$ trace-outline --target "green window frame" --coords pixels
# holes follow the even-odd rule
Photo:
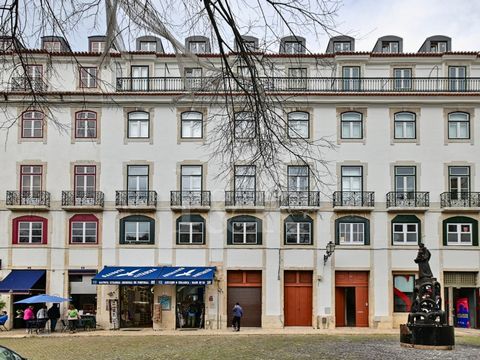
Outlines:
[[[314,245],[314,225],[313,220],[310,216],[306,215],[289,215],[284,221],[284,245]],[[299,242],[300,236],[302,232],[298,225],[299,224],[309,224],[309,242]],[[287,228],[291,226],[291,224],[297,224],[296,234],[297,236],[297,242],[293,243],[294,242],[287,242],[287,237],[288,233]]]
[[[205,220],[202,216],[194,214],[187,215],[182,215],[176,219],[176,245],[204,245],[205,243],[206,228],[205,227]],[[186,224],[190,224],[189,238],[189,242],[181,241],[182,234],[188,234],[182,231],[181,226],[185,226]],[[199,232],[195,230],[193,224],[197,224],[197,228],[201,223],[201,242],[194,241],[195,238],[198,238]]]
[[[398,215],[392,219],[391,224],[391,245],[418,245],[421,241],[422,236],[421,229],[421,220],[417,216],[413,215]],[[395,233],[400,233],[395,228],[396,225],[403,225],[403,234],[408,238],[408,233],[412,233],[411,232],[408,225],[416,225],[417,241],[415,242],[408,242],[406,238],[403,242],[395,242]]]
[[[464,216],[457,216],[453,217],[449,217],[443,221],[443,246],[479,246],[478,231],[478,221],[472,218]],[[460,242],[453,244],[448,242],[448,225],[463,225],[461,224],[470,225],[471,233],[471,243],[467,243],[463,244]]]
[[[228,219],[227,222],[227,244],[230,245],[262,245],[262,234],[263,236],[262,227],[262,220],[256,217],[248,215],[239,215]],[[246,242],[244,243],[234,242],[233,236],[234,230],[233,228],[235,223],[256,223],[256,243],[250,243]]]
[[[357,216],[344,216],[335,220],[335,244],[340,245],[370,245],[370,223],[369,219],[363,217]],[[363,244],[351,242],[351,243],[340,243],[341,224],[363,224],[363,237],[364,239]]]
[[[155,219],[145,216],[137,215],[133,215],[129,216],[120,219],[120,236],[119,243],[121,244],[136,245],[155,244]],[[126,234],[126,224],[130,222],[135,223],[149,223],[149,241],[137,241],[127,242],[125,238]]]

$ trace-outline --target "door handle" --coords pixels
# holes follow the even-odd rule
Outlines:
[[[365,307],[368,307],[368,302],[366,302],[365,305]]]

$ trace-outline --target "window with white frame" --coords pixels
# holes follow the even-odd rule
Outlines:
[[[365,227],[363,223],[353,223],[341,222],[339,225],[339,243],[342,244],[359,245],[363,245],[365,240]]]
[[[43,130],[44,114],[39,111],[27,111],[22,114],[22,138],[43,138]]]
[[[285,244],[312,244],[311,237],[311,228],[312,224],[309,222],[285,222]]]
[[[394,139],[416,139],[416,114],[409,112],[400,112],[394,114]]]
[[[361,113],[355,112],[346,112],[341,114],[341,139],[363,139],[363,117]]]
[[[43,43],[43,47],[46,51],[51,52],[61,52],[62,49],[61,44],[59,41],[46,41]]]
[[[204,244],[204,222],[179,222],[178,229],[178,244]]]
[[[393,244],[398,245],[412,244],[413,245],[418,244],[419,240],[419,222],[401,222],[401,220],[395,220],[395,218],[392,222]]]
[[[80,111],[75,114],[75,138],[97,138],[96,130],[97,132],[97,113],[90,111]]]
[[[238,222],[234,221],[232,224],[232,244],[257,244],[257,222]]]
[[[448,139],[470,139],[470,114],[463,112],[454,112],[449,114],[448,115]]]
[[[466,90],[466,76],[467,68],[464,66],[449,66],[448,70],[449,80],[449,90],[452,91],[462,91]]]
[[[143,139],[149,138],[149,114],[146,112],[138,111],[128,113],[128,138],[145,138]]]
[[[307,68],[289,68],[288,71],[288,85],[290,89],[306,89],[307,87]]]
[[[446,52],[447,50],[447,42],[442,41],[439,41],[435,42],[431,42],[430,45],[430,52],[438,52],[436,53]]]
[[[206,42],[204,41],[189,41],[188,46],[189,51],[193,53],[198,54],[206,53],[206,47],[207,49]]]
[[[150,222],[146,221],[125,221],[125,233],[124,243],[150,243]]]
[[[412,69],[410,68],[396,68],[393,70],[394,82],[394,89],[397,90],[411,90],[412,88]]]
[[[191,112],[183,112],[181,115],[181,137],[187,139],[201,139],[203,135],[203,113],[197,112],[189,111]]]
[[[95,88],[97,87],[97,83],[98,69],[95,67],[80,67],[79,71],[80,73],[80,88]]]
[[[255,124],[255,120],[253,115],[251,112],[247,112],[236,112],[234,115],[234,130],[236,139],[251,139],[255,138],[256,133]]]
[[[382,53],[398,53],[399,51],[399,42],[397,41],[385,41],[383,42],[382,43]]]
[[[284,53],[287,54],[299,54],[303,53],[304,46],[303,45],[301,41],[285,41],[284,44]]]
[[[351,50],[351,44],[348,40],[347,42],[334,42],[333,47],[334,47],[334,51],[335,53],[340,52],[350,52]]]
[[[157,50],[157,42],[153,41],[140,41],[140,51],[152,52],[156,52]]]
[[[360,67],[356,66],[345,66],[342,68],[343,86],[343,90],[346,91],[356,91],[360,90]]]
[[[472,245],[472,223],[448,223],[447,228],[447,245]]]
[[[97,243],[97,222],[93,221],[71,221],[71,243]]]
[[[288,123],[288,134],[289,138],[301,138],[305,139],[309,138],[309,113],[296,111],[297,112],[291,112],[287,115]]]
[[[90,44],[90,51],[96,53],[101,53],[105,51],[105,42],[103,41],[91,41]]]
[[[20,221],[18,224],[18,244],[34,244],[36,243],[41,244],[43,241],[43,222],[39,221]]]

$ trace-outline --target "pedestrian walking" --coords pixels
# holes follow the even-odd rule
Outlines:
[[[58,320],[60,317],[60,313],[58,304],[52,304],[52,305],[49,310],[48,308],[47,315],[50,321],[50,324],[51,332],[55,332],[56,325]]]
[[[69,304],[69,309],[67,313],[67,321],[68,319],[70,333],[74,333],[76,332],[76,328],[77,322],[79,318],[79,314],[77,309],[75,308],[73,304],[71,304],[70,306]]]
[[[35,318],[35,315],[33,309],[35,308],[31,305],[24,310],[23,315],[23,320],[25,321],[26,329],[27,334],[30,330],[32,326],[32,323]]]
[[[233,318],[232,325],[234,331],[240,331],[240,324],[241,318],[243,315],[243,310],[239,303],[237,302],[233,308],[232,310],[233,314]]]

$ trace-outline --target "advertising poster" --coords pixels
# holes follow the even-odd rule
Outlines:
[[[456,304],[456,318],[457,322],[456,326],[458,327],[465,328],[470,328],[469,309],[468,298],[458,298]]]

